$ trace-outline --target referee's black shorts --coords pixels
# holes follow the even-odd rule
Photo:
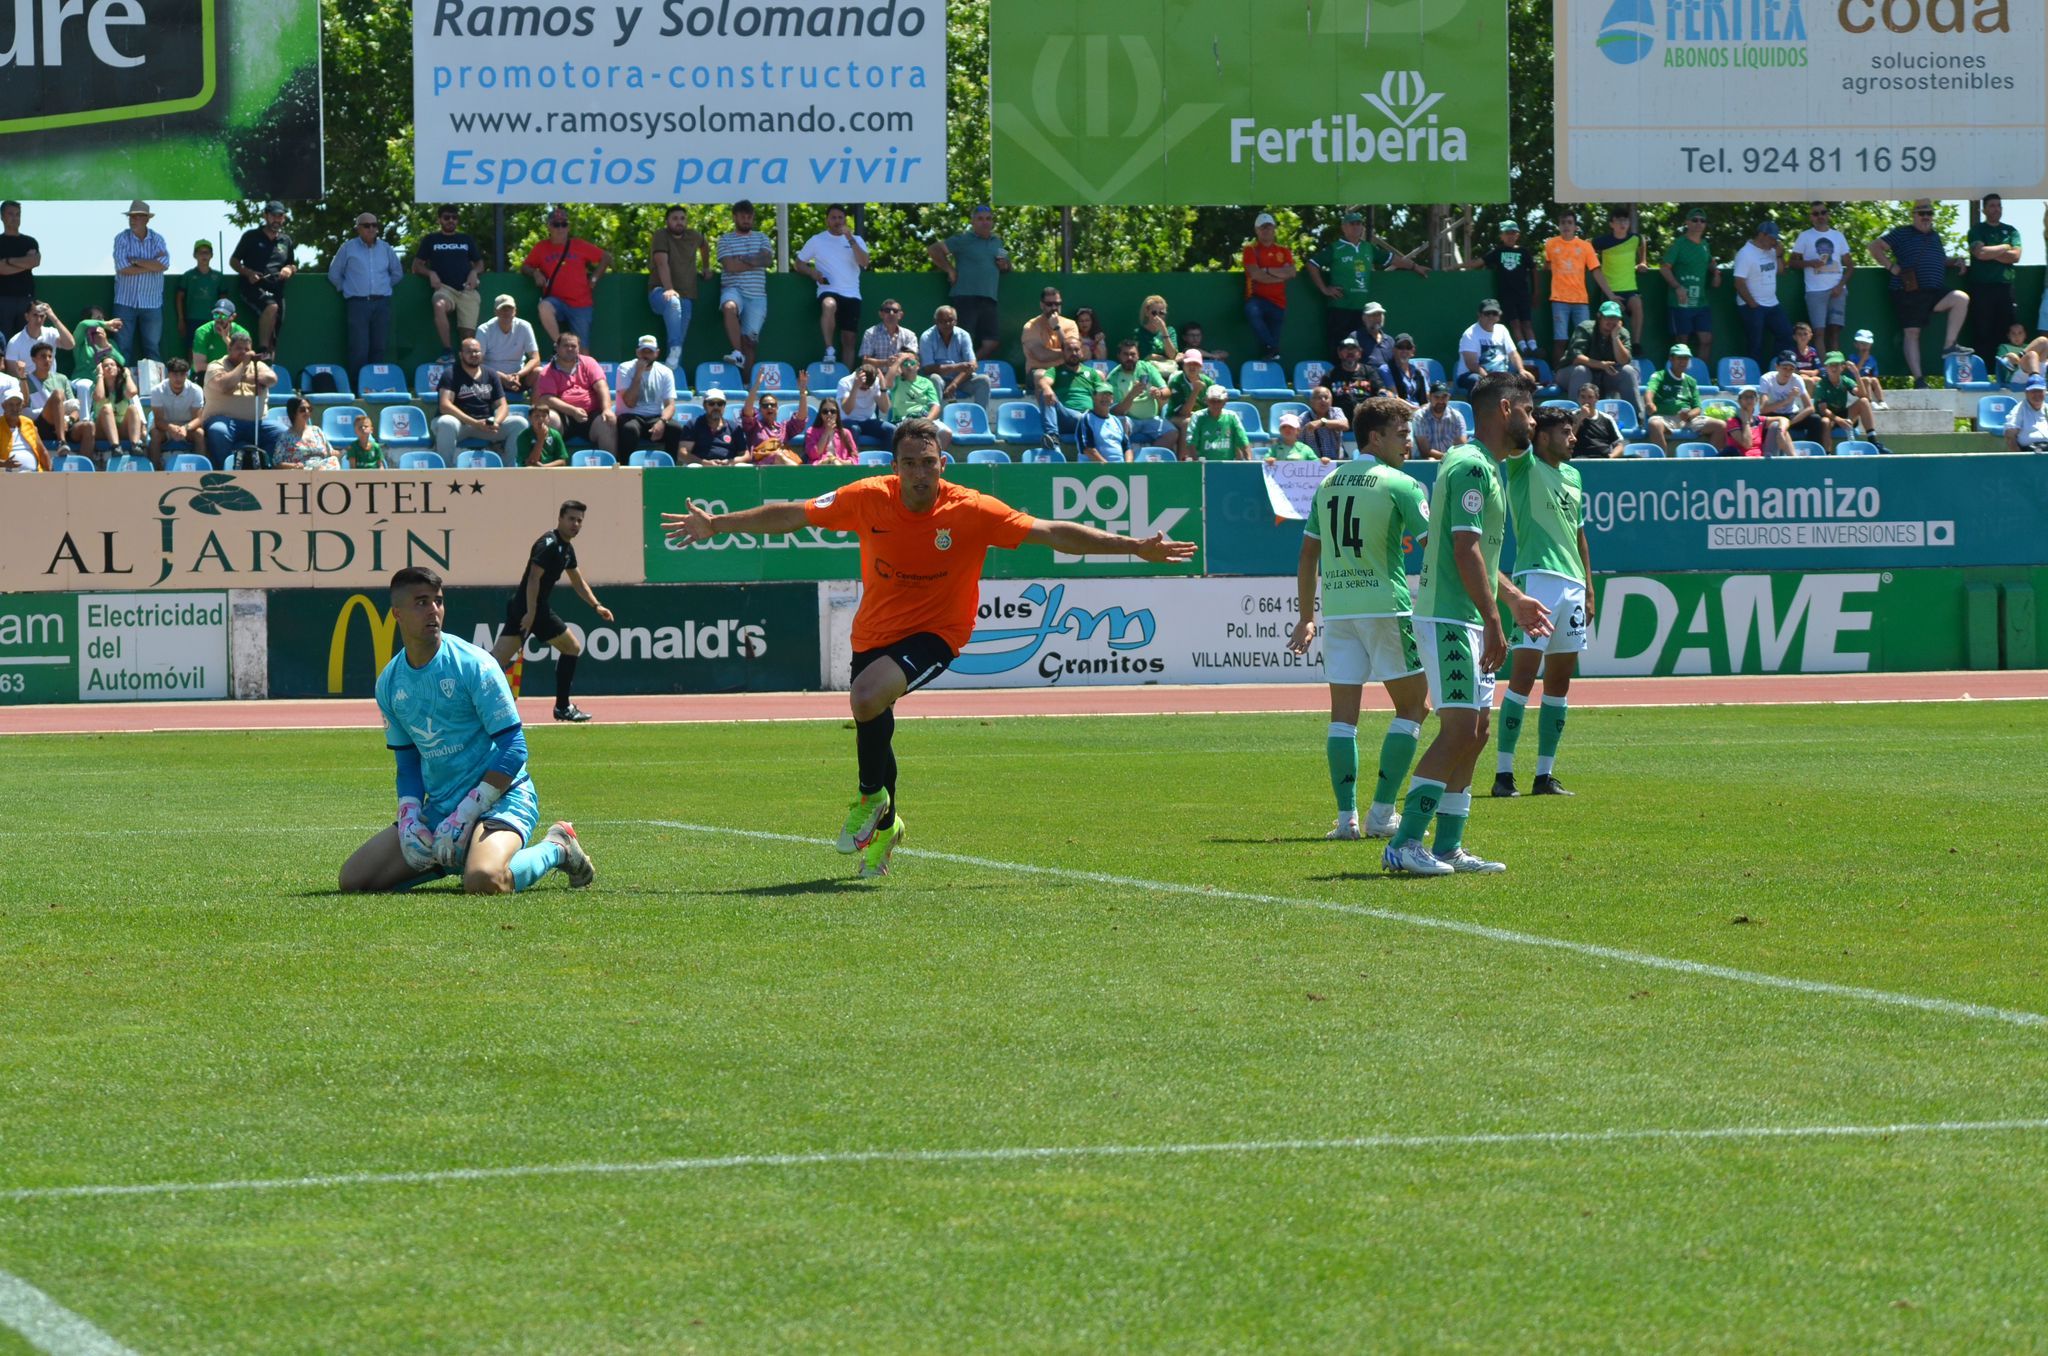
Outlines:
[[[568,630],[567,624],[550,607],[541,607],[528,634],[542,644],[548,644]],[[506,632],[516,632],[525,617],[526,606],[523,594],[513,596],[507,605],[504,624]]]

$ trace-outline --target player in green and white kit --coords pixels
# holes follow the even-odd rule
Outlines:
[[[1371,459],[1339,464],[1318,488],[1298,560],[1299,616],[1288,646],[1295,654],[1306,654],[1317,631],[1317,586],[1320,579],[1324,669],[1330,686],[1331,715],[1325,748],[1338,815],[1329,839],[1360,839],[1356,800],[1358,768],[1357,725],[1365,682],[1382,682],[1396,712],[1382,743],[1376,789],[1362,836],[1386,839],[1400,828],[1394,801],[1408,772],[1427,710],[1428,689],[1412,631],[1404,538],[1424,539],[1428,531],[1429,510],[1424,489],[1401,469],[1412,447],[1407,403],[1379,396],[1358,404],[1353,421],[1361,448]]]
[[[1415,631],[1439,725],[1438,735],[1416,766],[1399,828],[1382,857],[1386,868],[1418,875],[1505,871],[1504,864],[1483,860],[1462,848],[1473,769],[1486,744],[1495,674],[1508,652],[1499,604],[1505,603],[1519,629],[1536,637],[1550,633],[1549,613],[1498,570],[1505,525],[1505,496],[1495,465],[1510,452],[1528,448],[1532,427],[1534,379],[1513,372],[1486,374],[1471,395],[1477,429],[1474,441],[1451,451],[1438,468],[1430,509],[1432,533],[1424,551],[1420,589],[1413,608]],[[1438,821],[1433,852],[1421,842],[1433,817]]]
[[[1523,724],[1527,699],[1541,670],[1544,694],[1540,705],[1538,757],[1532,795],[1572,795],[1553,776],[1556,753],[1566,723],[1567,695],[1594,611],[1589,545],[1583,527],[1584,496],[1579,471],[1569,463],[1575,449],[1575,413],[1560,409],[1536,410],[1534,450],[1509,458],[1503,466],[1508,507],[1517,542],[1514,581],[1544,605],[1555,623],[1549,637],[1537,638],[1515,631],[1509,685],[1500,713],[1497,772],[1491,793],[1498,798],[1518,795],[1513,773],[1514,752]]]

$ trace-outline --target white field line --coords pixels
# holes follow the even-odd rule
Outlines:
[[[0,1189],[0,1201],[22,1202],[63,1199],[286,1191],[388,1185],[416,1185],[559,1177],[685,1174],[737,1169],[834,1167],[880,1164],[925,1165],[1264,1155],[1506,1147],[1559,1148],[1621,1144],[1681,1144],[1884,1139],[1911,1136],[2032,1133],[2048,1130],[2048,1118],[1854,1125],[1748,1126],[1426,1134],[1380,1134],[1332,1138],[1301,1138],[1183,1143],[829,1151],[684,1157],[634,1162],[582,1162],[201,1181],[79,1185]]]
[[[1764,973],[1444,918],[1326,900],[1230,890],[1206,885],[1162,881],[1061,867],[1008,862],[967,855],[903,848],[897,854],[995,871],[1127,888],[1147,892],[1327,911],[1456,934],[1504,944],[1561,951],[1605,961],[1749,985],[2032,1028],[2048,1028],[2048,1015],[1947,999]],[[703,834],[822,847],[831,843],[796,835],[665,820],[612,820]],[[1456,888],[1440,884],[1425,888]]]
[[[137,1356],[132,1350],[29,1283],[5,1271],[0,1271],[0,1328],[16,1332],[34,1349],[49,1356]]]

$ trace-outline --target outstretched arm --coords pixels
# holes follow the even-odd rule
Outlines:
[[[1055,522],[1034,518],[1033,525],[1024,538],[1027,543],[1046,546],[1070,555],[1106,554],[1111,555],[1134,555],[1154,563],[1182,563],[1193,559],[1196,547],[1191,543],[1169,541],[1162,532],[1142,540],[1110,533],[1076,522]]]
[[[687,514],[664,513],[662,522],[665,535],[672,544],[688,541],[704,542],[717,535],[736,533],[782,534],[796,531],[809,524],[803,502],[766,504],[734,513],[712,514],[693,501]]]

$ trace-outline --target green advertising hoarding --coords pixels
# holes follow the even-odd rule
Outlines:
[[[228,594],[221,592],[180,593],[0,594],[0,705],[109,701],[219,699],[230,695]]]
[[[990,6],[991,164],[994,200],[1009,205],[1229,205],[1263,203],[1508,202],[1507,26],[1504,0],[1126,0],[993,0]]]
[[[946,479],[996,497],[1020,511],[1045,520],[1082,522],[1115,533],[1143,538],[1157,532],[1198,547],[1194,562],[1177,565],[1152,564],[1129,557],[1067,557],[1038,545],[989,553],[984,573],[989,578],[1060,578],[1147,575],[1195,575],[1203,572],[1202,467],[1196,464],[954,466],[947,468]],[[649,582],[750,582],[760,580],[844,581],[860,577],[859,545],[851,534],[810,528],[781,536],[727,535],[702,544],[670,544],[660,527],[663,513],[683,513],[693,499],[715,513],[735,512],[762,504],[809,499],[876,472],[876,468],[735,468],[727,469],[656,469],[643,472],[646,572]]]
[[[558,595],[555,606],[582,637],[585,648],[577,676],[578,694],[677,693],[811,690],[820,685],[821,649],[816,590],[800,584],[741,587],[608,586],[599,596],[615,617],[602,624],[580,601]],[[381,590],[279,590],[269,594],[267,628],[270,696],[277,697],[373,696],[375,678],[399,647],[388,598]],[[508,590],[461,588],[448,590],[447,632],[488,649],[504,621]],[[555,652],[528,641],[522,691],[528,695],[553,693]]]
[[[317,198],[324,194],[319,6],[315,0],[123,0],[118,4],[40,4],[20,0],[0,61],[10,69],[0,88],[0,155],[25,199],[106,199],[115,195],[170,199]],[[110,217],[106,237],[111,242],[121,223]],[[181,256],[174,244],[172,272]]]

